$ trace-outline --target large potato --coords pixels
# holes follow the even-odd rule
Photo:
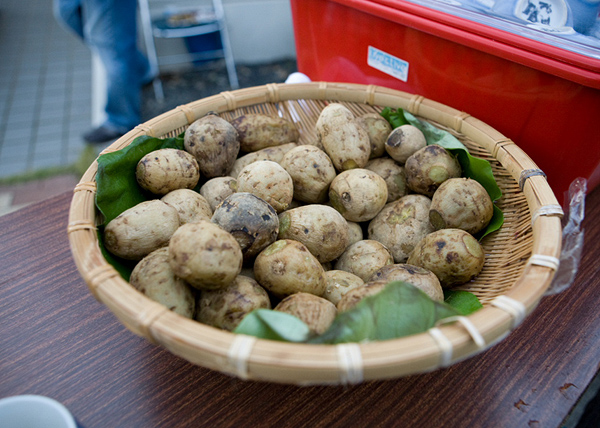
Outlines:
[[[319,335],[325,332],[332,324],[337,314],[337,310],[334,304],[324,298],[316,296],[312,294],[300,292],[289,296],[283,299],[274,309],[277,311],[284,312],[295,316],[301,320],[308,326],[309,330],[312,335]]]
[[[368,221],[375,217],[385,205],[387,201],[388,195],[387,185],[384,179],[376,173],[366,169],[358,168],[342,172],[337,175],[330,185],[329,194],[330,201],[333,207],[341,213],[348,221],[357,222]]]
[[[218,328],[230,331],[234,330],[246,315],[256,309],[270,309],[271,305],[269,297],[265,289],[260,286],[255,280],[246,276],[238,275],[227,287],[217,290],[204,290],[200,292],[200,296],[197,303],[197,308],[195,319],[200,322]]]
[[[187,189],[193,189],[198,183],[200,176],[198,161],[186,151],[168,148],[153,151],[142,157],[138,163],[136,169],[136,179],[139,185],[144,189],[156,195],[164,195],[173,190],[186,188]]]
[[[405,164],[405,171],[408,187],[414,192],[425,195],[431,198],[439,186],[447,179],[461,177],[462,173],[460,165],[457,159],[443,147],[435,145],[429,145],[419,150],[408,158]]]
[[[331,159],[335,167],[339,171],[343,171],[355,168],[363,168],[369,160],[371,152],[371,144],[367,133],[362,126],[357,123],[353,114],[348,108],[338,103],[331,103],[322,110],[316,124],[316,128],[317,136],[325,151]]]
[[[238,192],[246,192],[251,193],[269,203],[278,213],[283,211],[288,208],[292,201],[294,192],[293,183],[292,179],[285,169],[278,164],[272,161],[257,161],[246,166],[240,173],[237,180],[238,188]]]
[[[242,192],[232,194],[224,200],[214,212],[211,221],[230,233],[238,241],[245,260],[253,257],[277,239],[279,231],[279,219],[273,207],[262,199],[250,193]]]
[[[141,203],[125,211],[108,223],[104,231],[104,243],[107,250],[118,257],[130,260],[139,260],[153,251],[168,244],[171,237],[180,226],[180,220],[177,210],[169,205],[159,200],[149,200]]]
[[[197,120],[190,125],[185,132],[184,137],[184,144],[185,150],[194,156],[197,160],[201,173],[208,178],[227,175],[234,163],[240,150],[240,144],[238,134],[234,127],[227,121],[215,114],[210,114]]]
[[[439,301],[443,301],[444,297],[443,290],[437,277],[434,273],[424,268],[407,264],[391,264],[381,268],[368,278],[367,282],[376,281],[385,281],[389,282],[396,281],[403,281],[409,283],[425,292],[432,300]]]
[[[224,199],[237,191],[237,180],[232,177],[226,176],[228,177],[216,177],[209,180],[203,184],[199,191],[199,192],[208,202],[213,212]]]
[[[375,272],[382,267],[394,263],[392,255],[388,249],[384,245],[377,241],[371,240],[362,240],[348,247],[345,251],[339,258],[335,264],[334,269],[350,272],[365,281]]]
[[[173,235],[169,243],[169,262],[175,274],[196,288],[201,289],[216,289],[223,288],[230,284],[241,271],[243,260],[242,252],[238,243],[232,235],[221,228],[217,225],[207,221],[202,220],[195,223],[189,223],[180,227]]]
[[[281,145],[299,141],[299,133],[294,124],[290,121],[281,117],[255,113],[253,114],[249,113],[237,117],[231,121],[232,126],[237,130],[240,138],[241,150],[245,152],[252,152],[269,147]]]
[[[370,158],[372,159],[382,156],[385,152],[385,144],[389,135],[392,131],[392,128],[390,124],[384,117],[377,113],[366,113],[356,118],[357,122],[365,129],[369,138],[371,145],[371,151]]]
[[[333,208],[325,205],[311,204],[285,211],[279,215],[279,239],[292,239],[303,243],[309,250],[322,264],[334,260],[344,252],[348,244],[348,223],[340,213]]]
[[[371,296],[375,295],[384,289],[388,283],[387,281],[370,281],[361,286],[354,288],[343,295],[341,299],[336,306],[339,312],[344,312],[352,309],[365,298]]]
[[[422,148],[426,147],[427,143],[426,139],[422,131],[413,125],[405,124],[395,129],[389,134],[384,146],[386,152],[396,161],[402,164],[405,164],[409,157]]]
[[[387,204],[375,218],[370,221],[368,228],[368,238],[381,242],[390,250],[394,258],[395,263],[405,263],[410,253],[423,237],[434,230],[429,220],[429,209],[432,201],[424,195],[411,194],[405,196],[394,202]]]
[[[207,200],[196,191],[189,189],[178,189],[170,192],[161,198],[162,201],[175,208],[178,212],[181,224],[191,223],[200,220],[209,220],[212,216],[212,210]]]
[[[276,297],[282,298],[295,293],[304,292],[320,296],[324,293],[326,286],[323,267],[302,242],[287,239],[276,241],[261,252],[256,258],[254,265],[254,272],[256,280]]]
[[[373,159],[368,162],[365,168],[378,174],[383,178],[386,183],[388,191],[387,203],[392,202],[407,194],[409,190],[407,185],[405,172],[403,167],[396,163],[393,159],[385,157]]]
[[[334,304],[337,305],[344,295],[351,290],[364,285],[364,281],[359,277],[349,272],[341,270],[329,270],[325,272],[325,276],[327,284],[323,297],[330,301]]]
[[[132,286],[149,298],[165,306],[170,310],[178,314],[188,318],[192,318],[195,310],[195,300],[194,295],[189,285],[184,281],[175,275],[169,263],[168,256],[168,248],[164,247],[152,252],[137,263],[132,272],[129,281]]]
[[[408,263],[414,265],[422,267],[433,272],[438,278],[442,287],[449,287],[466,283],[480,274],[485,262],[485,254],[483,248],[475,238],[466,231],[459,229],[443,229],[431,233],[423,238],[414,249],[408,259]]]
[[[278,146],[270,147],[246,154],[240,157],[234,162],[233,166],[228,175],[236,179],[243,168],[250,164],[257,161],[267,160],[280,163],[286,153],[293,148],[297,147],[297,143],[293,142],[294,143],[289,143]]]
[[[279,163],[290,175],[293,181],[294,191],[294,198],[300,201],[311,203],[322,203],[327,199],[329,187],[336,175],[336,171],[328,155],[322,150],[315,146],[309,145],[302,145],[288,151]]]

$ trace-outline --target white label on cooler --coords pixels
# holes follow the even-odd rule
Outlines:
[[[368,59],[367,61],[368,65],[385,73],[405,82],[407,81],[409,68],[409,63],[385,52],[371,46],[368,46]]]

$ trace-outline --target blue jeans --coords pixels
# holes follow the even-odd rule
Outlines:
[[[107,79],[107,102],[105,108],[107,119],[105,125],[125,133],[140,123],[141,87],[149,78],[150,68],[147,58],[137,48],[137,29],[136,22],[137,0],[54,0],[54,13],[58,22],[82,39],[90,49],[97,53],[105,68]]]

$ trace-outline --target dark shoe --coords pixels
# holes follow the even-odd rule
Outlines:
[[[103,143],[119,138],[126,133],[119,130],[105,125],[102,125],[83,134],[84,140],[88,143],[96,144]]]

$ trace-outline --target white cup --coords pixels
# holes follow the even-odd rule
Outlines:
[[[36,395],[19,395],[0,399],[0,426],[3,428],[77,428],[77,424],[74,418],[64,405],[53,399],[44,396]]]

